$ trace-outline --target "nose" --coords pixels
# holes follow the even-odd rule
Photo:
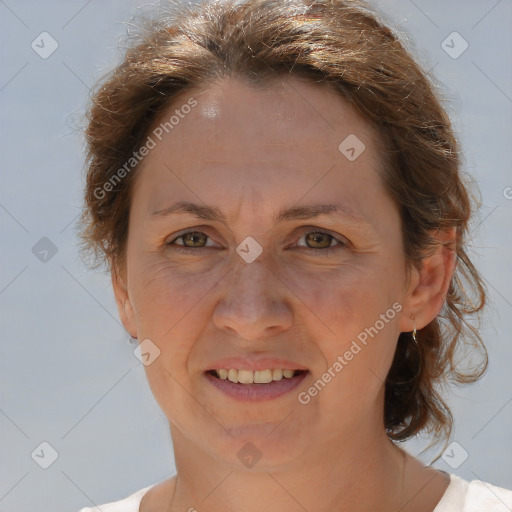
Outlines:
[[[219,297],[213,315],[213,321],[217,328],[224,331],[229,335],[248,340],[257,340],[275,336],[290,328],[293,320],[291,293],[278,276],[275,270],[271,270],[260,258],[250,263],[240,260],[236,262],[232,270],[219,284]]]

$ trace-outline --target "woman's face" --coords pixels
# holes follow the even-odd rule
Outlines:
[[[240,450],[257,450],[260,466],[269,467],[294,461],[306,450],[331,449],[357,432],[383,432],[383,387],[400,331],[412,330],[407,309],[407,280],[399,211],[381,184],[381,160],[368,124],[346,103],[328,88],[289,78],[257,89],[235,80],[225,80],[211,87],[184,92],[162,118],[167,127],[157,127],[149,134],[153,141],[136,181],[131,207],[127,248],[126,297],[122,285],[114,284],[125,326],[150,352],[145,370],[153,393],[175,432],[201,450],[230,463],[242,464]],[[234,384],[205,373],[216,368],[284,368],[308,370],[293,381],[295,387],[278,396],[272,395],[287,378],[275,384],[251,384],[256,393],[251,401],[231,393],[249,393],[249,384]],[[189,212],[169,212],[175,204],[194,202],[201,217]],[[308,208],[335,204],[339,210],[308,216]],[[217,363],[227,357],[240,358],[229,363]],[[261,361],[265,358],[278,358],[281,362]],[[216,384],[226,384],[227,392]]]

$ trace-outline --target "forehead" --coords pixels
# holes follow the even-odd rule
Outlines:
[[[178,109],[193,96],[199,104],[186,116],[189,122],[197,122],[195,128],[197,134],[208,135],[202,150],[214,146],[220,142],[237,147],[241,144],[247,147],[264,144],[272,146],[281,143],[300,146],[307,139],[308,145],[302,148],[326,146],[337,149],[339,142],[352,133],[366,139],[374,136],[372,128],[355,109],[336,92],[333,87],[326,84],[317,84],[298,78],[277,78],[258,85],[252,85],[238,79],[225,79],[205,87],[183,93],[170,109]],[[177,130],[181,135],[186,136],[183,130]]]
[[[196,203],[198,198],[208,201],[209,197],[222,198],[225,189],[245,194],[245,200],[260,201],[276,192],[289,202],[295,202],[310,189],[314,187],[317,194],[328,192],[346,200],[347,206],[354,206],[355,198],[348,197],[359,188],[366,187],[365,195],[375,193],[381,167],[380,156],[375,144],[375,135],[370,124],[346,101],[330,87],[295,78],[284,78],[267,83],[262,86],[253,86],[236,79],[226,79],[210,85],[187,90],[180,94],[152,127],[149,133],[156,145],[144,159],[139,174],[136,195],[143,197],[152,211],[180,191]],[[329,179],[322,178],[330,173]]]

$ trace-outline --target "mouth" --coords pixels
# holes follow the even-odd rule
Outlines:
[[[239,369],[220,369],[208,370],[204,374],[208,381],[219,390],[226,395],[238,400],[255,401],[273,399],[281,396],[290,392],[300,384],[306,377],[309,371],[301,369],[294,370],[277,368],[255,371]]]

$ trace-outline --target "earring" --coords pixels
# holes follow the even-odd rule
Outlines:
[[[413,342],[417,344],[417,332],[415,319],[413,317],[414,324],[414,328],[412,332],[412,338]]]

